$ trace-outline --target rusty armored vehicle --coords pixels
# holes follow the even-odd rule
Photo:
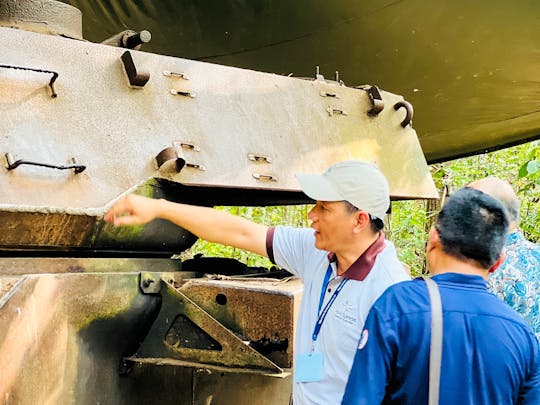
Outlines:
[[[270,205],[310,203],[293,179],[296,172],[320,172],[336,161],[355,158],[376,162],[388,178],[393,199],[432,198],[438,197],[411,120],[414,110],[404,98],[370,85],[347,87],[337,77],[330,81],[320,74],[302,79],[145,52],[139,49],[152,38],[148,31],[123,31],[97,44],[82,38],[82,13],[75,7],[52,0],[5,0],[0,3],[0,90],[3,96],[0,107],[0,404],[135,404],[141,403],[201,404],[289,404],[295,320],[303,286],[285,270],[253,268],[230,258],[202,258],[183,261],[171,257],[189,248],[197,239],[185,230],[160,220],[132,228],[116,228],[102,221],[104,213],[119,198],[130,192],[199,205]]]

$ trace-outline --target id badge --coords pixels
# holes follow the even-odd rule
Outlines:
[[[311,382],[320,381],[323,376],[323,356],[322,352],[311,352],[296,356],[295,361],[295,382]]]

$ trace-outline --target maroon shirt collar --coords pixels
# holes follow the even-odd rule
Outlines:
[[[385,237],[383,232],[380,232],[377,240],[370,245],[363,253],[342,275],[345,278],[361,281],[365,279],[373,267],[377,256],[385,247]],[[337,262],[337,257],[335,253],[329,253],[328,258],[330,262]]]

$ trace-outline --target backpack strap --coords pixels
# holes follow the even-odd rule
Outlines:
[[[440,378],[442,351],[443,327],[442,303],[438,286],[430,277],[422,276],[425,282],[428,290],[430,300],[431,312],[431,342],[430,347],[429,370],[428,405],[437,405],[439,402]]]

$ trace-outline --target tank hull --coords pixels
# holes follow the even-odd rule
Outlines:
[[[264,396],[270,404],[289,404],[292,384],[289,372],[276,377],[261,372],[237,369],[225,366],[185,367],[175,364],[178,360],[164,358],[152,362],[130,362],[125,359],[136,354],[161,309],[162,297],[158,294],[145,294],[140,287],[140,268],[172,270],[175,264],[162,260],[155,261],[79,259],[33,259],[44,264],[32,275],[26,259],[0,259],[0,400],[2,404],[68,403],[87,404],[103,403],[126,404],[162,403],[169,404],[208,404],[255,403]],[[291,368],[293,327],[302,287],[298,282],[282,283],[278,289],[275,282],[212,282],[210,287],[192,273],[178,271],[150,274],[173,280],[180,291],[202,303],[215,319],[251,342],[280,335],[289,344],[277,351],[273,359],[286,370]],[[213,299],[218,294],[228,297],[228,304],[218,306]],[[246,318],[244,313],[249,305],[252,315]],[[215,336],[214,329],[207,327],[206,333]],[[51,268],[56,270],[55,274],[47,273]]]

